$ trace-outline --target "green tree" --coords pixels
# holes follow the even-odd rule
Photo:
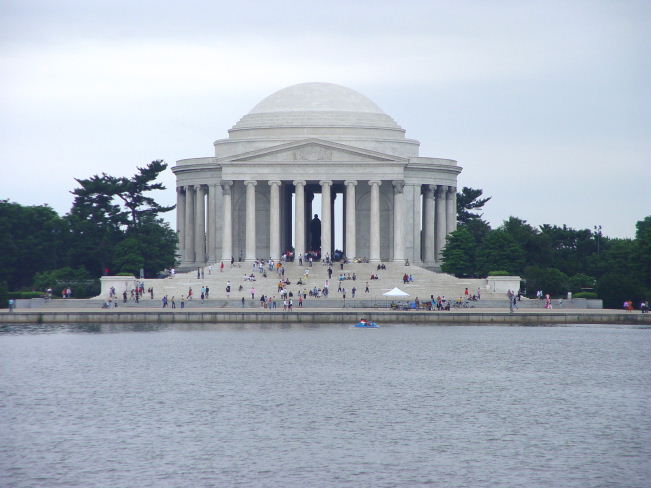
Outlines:
[[[463,228],[469,231],[473,237],[478,247],[485,239],[491,231],[490,225],[485,221],[479,218],[471,219],[465,223],[460,225],[459,228]]]
[[[595,261],[590,258],[596,252],[596,240],[595,235],[589,229],[577,230],[568,227],[564,225],[562,227],[549,225],[540,226],[541,236],[545,240],[548,247],[548,252],[538,263],[542,265],[552,266],[560,270],[569,275],[571,275],[581,272],[585,272],[589,274],[596,274],[594,269],[589,265]],[[603,247],[607,244],[607,239],[602,239]]]
[[[481,219],[483,214],[475,212],[482,210],[484,205],[493,197],[480,198],[484,191],[480,189],[475,189],[468,187],[463,187],[461,192],[457,192],[457,220],[460,225],[475,219]]]
[[[636,307],[643,298],[647,298],[643,285],[634,277],[617,271],[607,273],[598,279],[597,288],[597,293],[603,300],[604,307],[609,308],[621,308],[625,300],[633,300]]]
[[[139,275],[140,269],[144,269],[146,277],[154,277],[158,271],[175,266],[175,254],[177,242],[176,234],[167,223],[159,219],[152,222],[151,217],[145,216],[139,224],[137,229],[130,229],[127,233],[127,237],[115,247],[114,267],[116,272],[129,272]]]
[[[38,271],[56,268],[67,263],[66,246],[69,239],[67,226],[54,210],[46,205],[38,206],[25,206],[5,200],[1,200],[0,208],[0,281],[5,281],[10,291],[31,286],[33,275]]]
[[[509,233],[502,229],[497,229],[489,232],[486,237],[477,250],[476,260],[478,273],[482,276],[486,276],[489,271],[500,270],[505,270],[513,274],[519,274],[524,267],[525,261],[525,253],[522,248]]]
[[[113,179],[116,188],[115,195],[122,200],[123,204],[128,210],[130,216],[129,223],[129,227],[138,227],[143,221],[150,222],[155,221],[159,214],[173,210],[176,206],[161,206],[154,199],[147,195],[147,193],[155,190],[164,190],[165,188],[161,182],[155,183],[160,173],[167,168],[167,164],[160,160],[156,160],[143,167],[138,167],[138,172],[130,179],[124,177]]]
[[[144,261],[144,268],[146,277],[155,277],[161,270],[175,267],[176,261],[177,244],[178,244],[176,232],[170,227],[168,223],[159,218],[155,219],[148,214],[142,220],[136,232],[131,233],[137,236],[141,244],[141,254]]]
[[[640,281],[648,287],[651,286],[651,216],[647,216],[643,220],[636,222],[636,239],[635,260],[639,267],[639,273]]]
[[[530,225],[524,220],[512,216],[502,224],[501,228],[514,238],[514,239],[526,253],[526,262],[532,265],[541,264],[551,263],[552,251],[548,237],[544,235],[537,229]]]
[[[536,291],[540,290],[553,296],[564,296],[569,289],[569,279],[567,275],[558,269],[541,266],[529,266],[525,268],[523,275],[527,282],[527,288],[529,296],[535,296]]]
[[[139,276],[139,270],[144,268],[145,262],[140,241],[137,237],[132,236],[124,239],[115,246],[115,257],[113,263],[114,268],[113,273],[117,272],[122,273],[127,272],[132,273],[136,276]]]
[[[441,268],[443,272],[453,274],[458,277],[465,277],[474,276],[476,267],[475,258],[475,252],[477,247],[477,243],[470,231],[465,227],[461,227],[447,236],[447,243],[443,251],[443,263]]]
[[[176,206],[161,206],[147,193],[156,190],[165,190],[163,184],[154,182],[159,174],[168,167],[161,161],[154,161],[145,167],[137,168],[138,172],[131,178],[110,176],[104,173],[87,179],[76,179],[80,186],[72,192],[75,196],[72,210],[67,217],[74,235],[82,237],[71,250],[73,264],[84,266],[95,274],[122,271],[137,272],[144,266],[147,275],[152,276],[164,268],[173,266],[174,262],[176,235],[160,218],[159,214],[172,210]]]

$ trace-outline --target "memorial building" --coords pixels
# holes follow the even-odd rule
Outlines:
[[[277,259],[291,249],[296,257],[310,251],[333,257],[335,239],[343,244],[343,253],[349,259],[367,259],[371,262],[411,263],[438,270],[446,234],[456,229],[456,197],[457,177],[462,170],[454,160],[419,156],[419,141],[405,137],[405,130],[368,98],[349,88],[329,83],[303,83],[279,90],[261,101],[228,131],[228,137],[214,141],[214,156],[179,160],[172,169],[177,179],[177,226],[182,268],[192,268],[232,260]],[[336,198],[343,202],[335,207]]]

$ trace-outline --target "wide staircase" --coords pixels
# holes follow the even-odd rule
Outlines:
[[[430,295],[446,297],[453,300],[463,296],[467,287],[470,295],[475,294],[480,290],[482,299],[503,298],[502,294],[494,294],[486,289],[486,279],[459,279],[447,274],[433,272],[418,266],[406,266],[393,263],[384,263],[385,269],[378,270],[376,264],[362,263],[349,263],[342,265],[336,262],[332,266],[332,278],[328,279],[328,267],[319,262],[314,262],[312,266],[290,262],[284,264],[284,278],[291,282],[285,288],[294,295],[296,303],[299,292],[309,293],[314,288],[322,290],[328,282],[329,293],[327,300],[342,300],[345,289],[346,300],[386,300],[384,293],[396,287],[410,295],[401,300],[428,299]],[[229,262],[220,272],[219,264],[213,266],[211,271],[208,267],[203,268],[203,277],[196,270],[184,273],[178,273],[172,278],[143,280],[145,289],[154,288],[155,299],[174,296],[177,301],[183,296],[187,298],[190,289],[192,289],[193,301],[199,301],[202,287],[209,288],[209,299],[250,300],[252,290],[257,301],[261,295],[280,298],[278,286],[282,276],[275,270],[269,270],[268,265],[264,265],[263,272],[248,263],[236,263],[232,268]],[[404,274],[412,275],[413,281],[403,282]],[[226,286],[230,281],[231,291],[227,295]],[[372,274],[377,275],[379,279],[370,279]],[[246,278],[254,275],[255,281]],[[355,298],[351,291],[356,288]],[[344,275],[346,279],[340,280],[340,275]],[[369,292],[364,291],[368,283]],[[338,291],[340,283],[343,291]],[[116,290],[119,296],[122,290]]]

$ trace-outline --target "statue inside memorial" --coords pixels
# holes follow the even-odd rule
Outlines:
[[[310,224],[310,240],[311,250],[320,250],[321,246],[321,222],[316,213]]]

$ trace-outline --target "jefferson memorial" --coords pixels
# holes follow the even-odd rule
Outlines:
[[[333,258],[335,242],[343,243],[343,254],[349,259],[368,259],[370,263],[389,262],[414,264],[433,269],[440,269],[440,258],[447,234],[456,229],[456,197],[457,177],[462,170],[454,160],[419,156],[419,141],[406,137],[405,130],[368,98],[352,89],[330,83],[303,83],[279,90],[260,101],[228,131],[228,137],[214,142],[214,156],[179,160],[173,168],[177,183],[177,226],[182,269],[235,260],[277,259],[293,248],[295,257],[310,252]]]

